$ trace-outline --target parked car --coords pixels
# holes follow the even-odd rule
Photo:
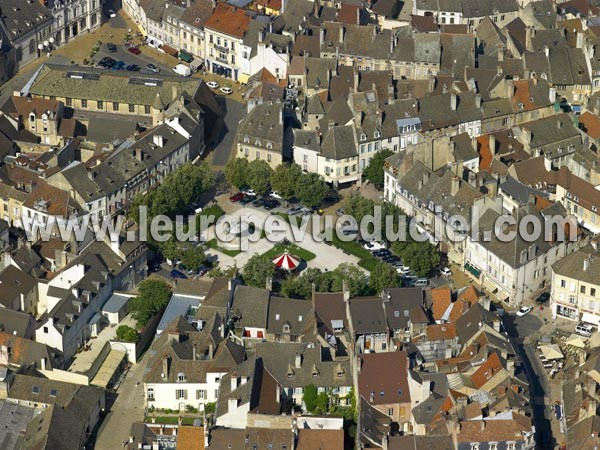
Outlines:
[[[138,65],[132,64],[131,64],[126,67],[127,72],[128,71],[138,71],[140,69]]]
[[[121,61],[117,61],[111,68],[113,70],[123,70],[126,66],[125,62],[120,60]]]
[[[230,87],[224,86],[219,89],[220,92],[226,95],[229,95],[233,93],[233,91]]]
[[[238,202],[241,203],[239,204],[246,205],[253,202],[255,199],[255,197],[254,196],[244,195],[242,199]]]
[[[135,55],[137,55],[141,54],[141,50],[138,47],[132,46],[133,47],[129,47],[128,50],[129,52]]]
[[[116,62],[116,60],[110,57],[103,57],[97,65],[101,67],[107,69],[111,68]]]
[[[264,202],[264,208],[267,210],[271,210],[280,206],[280,202],[278,200],[272,199],[265,199]]]
[[[384,250],[386,249],[386,245],[384,243],[376,241],[369,241],[364,244],[363,243],[363,248],[370,251],[377,251]]]
[[[159,73],[160,71],[160,69],[155,65],[151,63],[149,63],[146,65],[146,69],[147,69],[154,73]]]
[[[116,16],[116,14],[114,10],[110,9],[108,9],[107,12],[107,16],[111,18],[115,18]]]
[[[576,325],[575,331],[576,333],[585,337],[591,337],[591,336],[593,332],[593,328],[590,324],[580,323]]]
[[[372,254],[376,257],[383,257],[390,256],[391,254],[391,252],[389,250],[385,249],[380,249],[372,252]]]
[[[260,207],[264,206],[265,200],[264,198],[260,198],[253,201],[252,204],[255,207]]]
[[[113,53],[117,52],[117,46],[113,43],[107,43],[107,48],[109,52]]]
[[[275,191],[271,191],[269,195],[272,198],[278,200],[282,200],[282,197]]]
[[[179,64],[172,69],[176,74],[185,77],[191,76],[192,73],[190,67],[189,67],[184,64]]]
[[[516,313],[516,315],[520,317],[524,316],[531,312],[532,308],[533,307],[527,306],[522,306]]]
[[[256,196],[256,192],[252,189],[248,188],[243,188],[239,190],[245,195]]]
[[[213,89],[217,89],[221,86],[215,81],[210,81],[206,83],[209,88]]]
[[[172,279],[178,279],[176,278],[183,279],[187,279],[187,276],[182,272],[176,269],[172,269],[174,270],[171,270],[170,275]]]
[[[294,206],[290,208],[289,208],[286,213],[291,216],[300,214],[301,213],[303,208],[300,206]]]
[[[548,292],[544,292],[537,297],[536,302],[538,304],[544,304],[548,301],[550,297],[550,293]]]
[[[404,276],[409,274],[410,272],[410,267],[406,266],[399,266],[401,267],[397,267],[396,270],[399,274]]]
[[[339,216],[343,216],[345,213],[345,209],[343,208],[338,208],[337,210],[336,208],[335,214]]]
[[[238,192],[230,197],[229,200],[234,203],[237,202],[241,201],[244,197],[244,195],[242,192]]]
[[[440,271],[441,274],[446,277],[450,277],[452,274],[451,270],[447,267],[443,267]]]
[[[415,287],[427,287],[429,283],[428,279],[426,278],[419,278],[411,281],[411,285]]]

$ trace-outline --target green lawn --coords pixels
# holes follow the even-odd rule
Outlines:
[[[287,243],[285,244],[281,243],[277,243],[272,249],[265,253],[268,257],[273,258],[278,255],[282,253],[287,249],[289,253],[296,256],[300,258],[306,262],[310,261],[315,258],[317,258],[315,254],[296,245],[292,243]]]
[[[234,257],[241,253],[241,250],[230,250],[219,247],[216,238],[214,238],[209,241],[206,242],[207,247],[217,250],[222,253],[231,257]]]
[[[365,269],[371,271],[374,267],[378,261],[370,252],[359,245],[356,241],[352,241],[346,242],[340,240],[335,232],[333,234],[332,244],[336,247],[347,253],[355,256],[360,259],[358,264]]]

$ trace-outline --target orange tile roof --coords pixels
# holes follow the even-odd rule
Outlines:
[[[484,384],[488,382],[494,375],[502,369],[502,364],[497,354],[493,352],[488,358],[471,377],[474,385],[477,389],[481,388]]]
[[[206,23],[204,27],[238,38],[243,38],[249,26],[251,19],[244,10],[231,6],[219,3],[216,9]]]
[[[344,448],[344,430],[309,429],[300,429],[298,435],[296,450],[311,450],[340,449]]]
[[[204,450],[204,427],[186,426],[179,426],[177,433],[177,441],[176,450]]]
[[[451,290],[449,286],[445,286],[437,288],[431,290],[432,308],[433,316],[434,320],[440,320],[447,309],[451,302]]]
[[[489,146],[489,135],[482,135],[477,138],[478,147],[480,158],[479,170],[484,171],[491,172],[490,169],[493,161],[493,157],[490,151]]]
[[[513,82],[514,88],[515,88],[512,103],[515,111],[521,110],[519,107],[519,103],[523,105],[522,110],[529,110],[534,109],[538,106],[531,100],[532,98],[529,87],[530,87],[528,78],[525,80],[518,80]]]
[[[442,324],[429,325],[426,329],[426,333],[427,337],[430,341],[434,341],[452,339],[456,338],[457,335],[456,332],[455,324],[451,323],[446,323]]]
[[[594,139],[600,138],[600,118],[597,116],[588,112],[586,112],[579,116],[579,120],[580,128],[584,131],[591,137]]]
[[[271,9],[277,11],[281,10],[282,6],[282,0],[254,0],[254,4],[258,6],[259,5],[263,7]]]

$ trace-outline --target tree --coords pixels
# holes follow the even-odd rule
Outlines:
[[[138,287],[138,295],[130,300],[128,306],[129,311],[134,319],[138,320],[138,326],[142,327],[145,326],[149,319],[164,308],[168,303],[171,296],[171,288],[163,281],[157,278],[150,278],[141,282]]]
[[[353,192],[350,196],[345,199],[344,206],[345,214],[349,215],[355,218],[359,224],[364,216],[374,214],[374,209],[375,203],[371,200],[362,196],[359,192]]]
[[[281,293],[287,297],[309,299],[312,295],[313,284],[316,292],[329,292],[331,289],[331,281],[330,277],[319,269],[315,268],[307,268],[299,277],[289,277],[281,284]]]
[[[196,271],[203,265],[206,260],[206,256],[204,252],[200,246],[190,246],[181,253],[179,257],[180,261],[189,269]]]
[[[326,392],[322,392],[317,395],[316,403],[316,407],[315,410],[317,410],[322,414],[323,414],[327,413],[328,409],[329,398]]]
[[[398,275],[395,269],[388,264],[378,261],[371,271],[370,273],[369,284],[374,291],[378,293],[388,288],[397,287],[399,283]]]
[[[384,168],[385,160],[389,157],[394,154],[392,150],[386,149],[382,149],[375,154],[370,160],[369,164],[363,171],[363,178],[367,179],[372,183],[379,189],[383,188],[384,182]]]
[[[155,191],[151,203],[148,203],[150,216],[154,216],[163,214],[173,218],[177,214],[183,212],[186,207],[196,200],[206,191],[214,185],[214,176],[207,164],[204,162],[199,165],[187,163],[165,177],[163,181]]]
[[[302,170],[299,165],[293,163],[289,165],[285,164],[278,165],[271,177],[271,186],[273,190],[286,199],[293,197],[296,193],[296,189],[298,182],[302,175]]]
[[[125,342],[137,342],[139,339],[139,333],[133,328],[126,325],[122,325],[117,328],[116,333],[117,340]]]
[[[317,405],[317,400],[318,394],[317,388],[314,384],[310,384],[304,387],[303,400],[307,411],[311,412],[314,411]]]
[[[366,274],[358,267],[349,263],[341,263],[334,271],[330,272],[331,282],[331,291],[335,292],[342,291],[344,281],[345,281],[350,292],[351,297],[370,293]]]
[[[270,181],[273,170],[265,160],[254,160],[248,163],[247,174],[247,185],[259,195],[264,195],[268,193],[270,189]]]
[[[240,189],[248,184],[247,180],[248,170],[248,160],[245,158],[234,158],[229,160],[225,167],[224,174],[227,181],[230,185],[236,188]]]
[[[431,272],[433,268],[439,265],[441,259],[439,251],[434,245],[429,242],[417,242],[407,237],[407,241],[397,241],[393,243],[390,250],[402,258],[404,265],[409,266],[413,272],[420,276],[425,276]]]
[[[265,287],[267,278],[272,278],[275,273],[275,267],[270,258],[265,255],[256,254],[249,259],[242,269],[242,278],[246,285],[263,288]]]
[[[307,207],[317,207],[321,205],[329,190],[329,188],[319,175],[315,173],[306,173],[308,174],[303,174],[299,177],[296,188],[296,195]]]

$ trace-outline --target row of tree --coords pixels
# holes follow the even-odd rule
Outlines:
[[[144,327],[149,319],[166,307],[171,296],[171,287],[159,278],[149,278],[139,283],[138,290],[138,295],[130,300],[128,304],[128,311],[137,322],[138,328]]]
[[[398,286],[400,281],[396,272],[392,267],[379,261],[371,271],[369,276],[360,268],[349,263],[341,263],[335,270],[324,272],[316,268],[307,268],[298,276],[290,276],[281,283],[280,290],[281,294],[287,297],[307,299],[311,297],[313,289],[317,292],[337,292],[342,291],[345,282],[351,296],[358,296],[375,294],[380,292],[384,289]],[[265,287],[266,279],[275,277],[275,268],[270,258],[264,255],[253,255],[242,269],[241,276],[245,284],[256,287]]]
[[[318,174],[312,173],[304,173],[298,164],[281,164],[274,171],[265,160],[255,160],[249,161],[244,158],[234,158],[227,163],[224,173],[227,181],[232,187],[239,188],[249,187],[259,195],[265,195],[274,190],[283,198],[287,199],[296,198],[309,207],[315,207],[320,206],[330,190],[328,186]]]

